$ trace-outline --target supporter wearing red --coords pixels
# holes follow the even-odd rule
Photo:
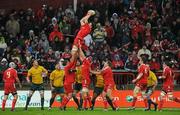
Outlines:
[[[106,39],[109,45],[111,45],[112,40],[115,34],[113,27],[112,27],[110,22],[108,21],[105,22],[105,27],[104,27],[107,34],[107,39]]]
[[[89,103],[90,108],[92,104],[91,103],[91,99],[89,93],[89,89],[91,81],[90,76],[90,71],[92,60],[92,58],[90,56],[88,57],[85,56],[83,51],[82,50],[80,46],[79,49],[80,58],[82,62],[82,94],[84,103],[83,108],[86,109],[87,109],[87,100]]]
[[[162,111],[163,106],[164,102],[163,100],[164,96],[168,95],[168,98],[173,101],[180,103],[180,99],[176,97],[173,96],[174,82],[174,76],[175,76],[173,71],[170,67],[170,62],[166,60],[163,62],[163,72],[162,76],[159,76],[159,79],[163,79],[163,85],[162,90],[160,94],[160,101],[158,109],[160,111]]]
[[[68,62],[68,60],[67,59],[67,63],[65,67],[64,68],[65,75],[64,82],[65,95],[62,101],[61,107],[60,108],[61,110],[65,110],[66,105],[72,97],[73,92],[73,88],[75,80],[75,75],[76,77],[75,71],[76,63],[77,55],[77,51],[74,58],[73,55]]]
[[[150,64],[150,68],[153,72],[154,71],[160,70],[160,63],[156,60],[157,59],[153,57],[152,60],[151,62],[150,60],[149,66]]]
[[[106,96],[110,99],[107,99],[107,100],[109,104],[112,108],[113,110],[117,110],[118,108],[117,103],[116,105],[116,101],[112,96],[112,90],[113,90],[115,85],[112,71],[111,66],[110,68],[111,62],[109,60],[105,60],[104,62],[103,60],[103,66],[102,70],[96,71],[91,70],[91,73],[98,75],[102,75],[104,80],[104,90],[102,94],[104,102],[105,100],[106,102]],[[107,111],[107,108],[105,108],[105,111]]]
[[[8,95],[11,93],[12,94],[14,98],[13,98],[11,111],[14,111],[15,105],[18,98],[17,91],[15,86],[15,82],[17,81],[19,85],[20,89],[22,87],[17,74],[17,71],[15,70],[16,66],[14,62],[10,62],[9,64],[9,68],[5,70],[3,74],[4,88],[4,98],[2,102],[2,111],[5,111],[6,100],[8,99]]]
[[[147,107],[147,98],[145,97],[145,93],[147,86],[147,81],[149,74],[150,69],[148,65],[146,65],[147,61],[147,58],[145,56],[141,56],[139,63],[140,65],[138,68],[138,73],[137,77],[133,80],[132,79],[132,83],[135,83],[136,84],[133,92],[133,99],[132,106],[128,109],[130,110],[134,110],[135,108],[135,104],[137,100],[137,97],[138,93],[142,92],[141,93],[144,99],[145,107],[146,109]]]

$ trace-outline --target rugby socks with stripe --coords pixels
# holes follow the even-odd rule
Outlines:
[[[2,111],[4,111],[5,110],[6,100],[3,100],[2,103]]]
[[[148,101],[147,103],[147,98],[144,99],[145,108],[147,108],[147,105]]]
[[[103,100],[104,105],[104,109],[107,109],[108,108],[107,105],[108,104],[106,99]]]
[[[63,98],[62,102],[61,107],[65,107],[69,100],[69,98],[67,96]]]
[[[14,110],[17,99],[13,99],[12,104],[12,109],[10,110]]]
[[[133,97],[132,107],[135,107],[135,104],[137,100],[137,97]]]
[[[118,106],[115,99],[113,97],[112,102],[115,108],[118,108]]]
[[[158,110],[161,110],[163,106],[164,102],[163,100],[160,100],[159,107],[158,105]]]
[[[83,108],[86,109],[87,107],[87,100],[88,102],[87,97],[85,97],[84,102]]]
[[[91,98],[88,94],[87,99],[89,103],[90,108],[92,106],[91,99]]]

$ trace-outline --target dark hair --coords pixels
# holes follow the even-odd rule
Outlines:
[[[147,64],[148,62],[148,58],[145,56],[141,56],[141,61],[142,59],[143,63]]]

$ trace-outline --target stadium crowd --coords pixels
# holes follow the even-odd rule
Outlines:
[[[79,20],[82,18],[89,9],[93,9],[96,11],[96,15],[90,19],[93,25],[93,29],[91,34],[87,36],[87,44],[90,44],[89,51],[86,52],[86,55],[92,55],[93,57],[94,66],[99,63],[100,60],[107,56],[111,59],[114,69],[131,70],[137,70],[140,55],[145,55],[149,60],[151,70],[162,70],[162,62],[167,56],[171,57],[173,65],[173,69],[178,70],[180,69],[180,48],[179,50],[180,39],[179,22],[180,24],[179,10],[180,0],[115,0],[111,1],[106,0],[102,0],[96,3],[79,3],[76,12],[73,9],[72,5],[56,8],[52,6],[44,5],[36,11],[30,8],[26,9],[15,10],[7,11],[3,9],[0,10],[0,58],[1,62],[0,71],[5,70],[8,66],[7,62],[14,61],[18,67],[18,71],[26,71],[31,65],[32,59],[38,59],[44,67],[50,71],[54,69],[55,63],[61,59],[65,59],[71,57],[70,51],[73,40],[80,26]]]

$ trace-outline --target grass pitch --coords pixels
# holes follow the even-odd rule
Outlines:
[[[93,111],[88,110],[86,111],[78,111],[73,108],[67,108],[67,110],[65,111],[61,111],[57,108],[53,108],[50,110],[49,111],[46,107],[45,110],[40,110],[40,108],[28,108],[28,110],[26,111],[22,109],[24,108],[15,108],[17,109],[13,112],[10,111],[10,109],[6,109],[5,111],[0,111],[0,115],[180,115],[180,109],[169,109],[165,108],[162,112],[148,111],[143,111],[143,109],[137,109],[133,111],[128,111],[127,109],[123,108],[121,108],[121,109],[117,111],[112,111],[110,108],[109,110],[105,112],[102,108],[95,108],[95,110]]]

